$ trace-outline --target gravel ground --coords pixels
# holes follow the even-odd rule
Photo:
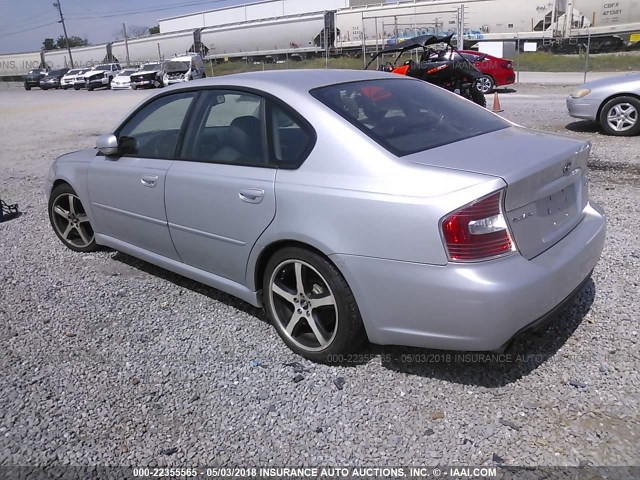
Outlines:
[[[500,95],[506,117],[523,125],[594,141],[590,194],[608,210],[610,231],[602,260],[583,294],[547,330],[526,336],[515,345],[510,362],[476,356],[458,358],[455,353],[371,346],[349,364],[334,367],[311,364],[287,350],[261,311],[221,293],[119,253],[108,251],[88,255],[73,253],[58,241],[48,223],[43,187],[50,161],[63,152],[92,146],[96,135],[109,130],[146,92],[0,90],[1,174],[0,195],[7,201],[19,203],[24,215],[0,225],[1,337],[0,362],[0,465],[90,464],[107,465],[456,465],[639,465],[640,457],[638,346],[640,247],[640,137],[625,139],[604,137],[589,123],[573,122],[565,112],[564,99],[570,88],[527,85]]]

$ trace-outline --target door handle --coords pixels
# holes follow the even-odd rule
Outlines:
[[[249,188],[240,190],[239,195],[240,199],[245,202],[250,203],[257,204],[261,202],[264,197],[265,191],[261,189]]]
[[[155,187],[157,182],[159,178],[157,175],[145,175],[141,177],[141,182],[144,186],[153,188],[154,187]]]

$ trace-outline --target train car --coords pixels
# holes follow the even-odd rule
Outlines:
[[[244,22],[233,25],[206,28],[202,29],[202,42],[208,53],[207,58],[219,59],[250,56],[259,57],[287,52],[292,53],[309,53],[321,50],[321,43],[318,38],[324,29],[324,14],[309,14],[305,15],[288,16],[261,21]]]
[[[21,77],[27,74],[30,70],[41,67],[42,61],[40,52],[32,52],[28,53],[5,54],[0,55],[0,77],[7,78]]]
[[[350,5],[350,0],[270,0],[248,3],[243,5],[221,8],[192,14],[188,14],[159,20],[160,33],[166,33],[178,31],[235,24],[246,22],[256,21],[316,13],[341,9]]]
[[[172,58],[176,56],[184,55],[193,48],[194,40],[194,36],[192,31],[184,31],[175,33],[160,35],[153,35],[145,37],[128,40],[129,60],[130,64],[135,65]],[[127,56],[125,42],[123,41],[117,41],[112,44],[112,51],[115,58],[123,65],[126,63]]]
[[[553,40],[591,36],[608,37],[640,30],[640,1],[630,0],[613,2],[606,0],[549,0],[537,3],[529,0],[509,0],[417,1],[354,7],[339,10],[336,15],[337,40],[336,47],[347,51],[373,45],[394,43],[420,34],[457,34],[458,25],[461,17],[464,23],[464,39],[472,41],[507,40]]]

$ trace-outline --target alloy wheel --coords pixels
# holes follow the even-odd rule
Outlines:
[[[79,199],[76,195],[69,193],[62,193],[54,201],[52,205],[52,221],[61,238],[70,245],[79,248],[84,248],[90,246],[94,240],[94,232],[90,224],[89,219]]]
[[[612,129],[617,132],[624,132],[634,128],[638,120],[638,111],[635,106],[629,103],[620,103],[613,106],[609,111],[607,117],[607,122]]]
[[[491,78],[487,76],[482,76],[484,77],[479,78],[477,82],[477,86],[478,90],[484,94],[486,94],[490,93],[493,88],[493,82]]]
[[[273,317],[282,333],[300,348],[309,352],[317,352],[325,349],[334,341],[338,328],[338,310],[335,296],[328,283],[318,270],[308,263],[298,259],[290,259],[282,262],[274,269],[269,282],[269,294]]]

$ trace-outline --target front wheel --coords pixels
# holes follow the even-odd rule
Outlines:
[[[131,84],[130,86],[132,90],[137,90],[137,88],[138,88],[136,84]]]
[[[26,87],[24,87],[26,91],[30,91],[31,89],[31,87],[27,85],[24,86]]]
[[[633,97],[624,96],[615,98],[605,104],[600,115],[600,123],[605,133],[615,136],[632,136],[640,133],[640,123],[639,119],[640,107],[640,100]]]
[[[55,232],[58,237],[66,247],[77,252],[92,252],[98,249],[93,229],[90,223],[89,218],[78,196],[71,186],[67,184],[61,184],[54,188],[51,194],[48,205],[49,218],[52,226]]]
[[[342,355],[356,350],[364,340],[364,331],[358,308],[352,292],[346,281],[333,264],[320,255],[304,249],[291,247],[277,252],[268,263],[263,280],[264,306],[276,330],[286,344],[294,351],[311,360],[324,363],[331,363],[335,361],[335,355]]]

